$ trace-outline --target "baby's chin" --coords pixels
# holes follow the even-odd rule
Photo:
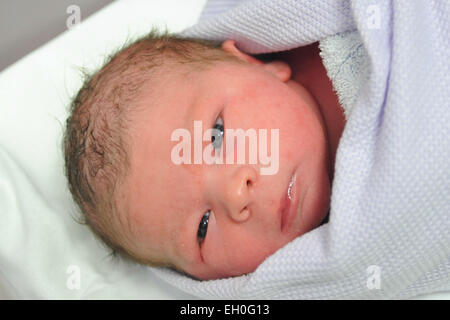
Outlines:
[[[244,275],[251,272],[240,272],[236,273],[228,272],[220,272],[216,270],[199,270],[199,269],[194,271],[188,272],[189,271],[183,272],[187,275],[197,280],[207,281],[210,280],[216,280],[229,278]]]
[[[201,280],[215,280],[228,278],[237,277],[249,274],[254,272],[266,259],[270,257],[280,249],[297,237],[284,237],[279,239],[276,243],[271,243],[271,249],[259,255],[244,260],[236,261],[231,265],[230,264],[225,268],[214,269],[204,265],[197,268],[191,272],[186,272],[191,276],[196,279]]]
[[[233,266],[229,266],[230,270],[216,270],[203,267],[200,267],[190,272],[186,272],[188,276],[198,280],[216,280],[228,278],[241,276],[252,273],[267,259],[293,241],[305,234],[328,222],[329,210],[327,210],[318,214],[318,222],[314,226],[307,229],[300,230],[285,237],[272,248],[272,252],[262,255],[256,261],[249,261],[245,264],[239,263]]]
[[[232,262],[227,264],[227,266],[219,266],[215,268],[211,266],[203,264],[200,264],[196,266],[192,266],[191,270],[186,270],[186,273],[192,277],[199,280],[215,280],[236,277],[242,276],[254,272],[264,261],[267,258],[277,251],[280,248],[285,245],[279,241],[278,246],[272,246],[272,251],[266,251],[265,253],[254,256],[249,258],[241,259],[237,259]]]

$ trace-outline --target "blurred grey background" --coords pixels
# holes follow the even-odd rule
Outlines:
[[[81,22],[90,15],[112,2],[114,0],[0,0],[0,71],[1,71],[27,54],[55,37],[67,29],[66,22],[70,14],[66,12],[68,7],[72,5],[76,5],[80,8]]]

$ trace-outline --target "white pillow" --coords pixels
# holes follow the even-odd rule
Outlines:
[[[167,27],[169,31],[177,32],[195,23],[205,2],[204,0],[151,0],[116,1],[90,17],[74,28],[67,31],[0,73],[0,298],[41,299],[104,299],[164,299],[193,298],[155,277],[148,268],[107,258],[109,251],[99,244],[87,227],[76,223],[77,211],[67,187],[61,143],[70,99],[83,83],[78,67],[96,68],[112,50],[123,44],[127,38],[134,38],[144,34],[154,26]]]

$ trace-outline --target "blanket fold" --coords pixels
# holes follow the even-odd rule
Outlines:
[[[153,272],[176,287],[203,298],[236,299],[402,299],[433,292],[450,290],[450,40],[450,2],[438,0],[393,1],[335,0],[310,1],[250,0],[229,2],[209,1],[199,22],[181,34],[218,41],[234,39],[240,49],[253,54],[281,51],[319,41],[327,71],[346,111],[347,123],[337,151],[329,222],[291,242],[266,259],[253,273],[239,277],[212,281],[197,281],[167,269],[151,268]],[[350,63],[344,59],[340,65],[332,65],[332,37],[347,37],[344,44],[353,36],[364,46],[359,61]],[[347,89],[343,79],[351,79],[358,87]],[[358,63],[360,71],[352,73],[341,68],[351,68]]]

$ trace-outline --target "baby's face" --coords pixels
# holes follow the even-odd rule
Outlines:
[[[133,124],[131,171],[125,188],[129,213],[127,218],[135,230],[135,244],[143,255],[171,262],[180,269],[199,279],[214,279],[252,272],[267,257],[292,240],[318,226],[326,216],[330,198],[330,186],[327,168],[328,146],[318,107],[307,91],[297,83],[277,75],[262,65],[251,64],[243,65],[231,62],[217,62],[209,69],[186,76],[174,70],[155,90],[141,101],[147,107]],[[247,155],[245,164],[203,164],[174,163],[171,150],[181,142],[171,140],[172,133],[179,128],[188,130],[192,138],[191,159],[194,159],[194,121],[202,121],[202,133],[216,124],[219,118],[225,129],[267,129],[267,151],[271,150],[271,129],[279,129],[278,152],[278,170],[275,174],[263,175],[260,169],[268,166],[260,163],[259,156],[255,165],[248,162],[249,142],[246,146]],[[206,231],[206,236],[199,241],[198,230],[203,218],[201,232]],[[224,139],[220,152],[227,152]],[[202,151],[212,142],[203,141]],[[209,211],[209,221],[203,217]],[[288,193],[289,183],[295,180]]]

